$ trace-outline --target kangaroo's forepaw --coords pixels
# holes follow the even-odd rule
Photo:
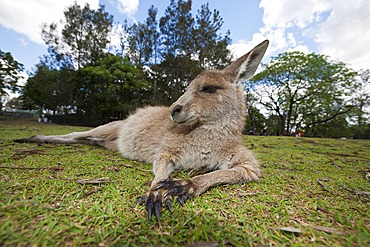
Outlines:
[[[143,196],[138,198],[134,205],[138,204],[136,203],[141,203],[142,205],[145,200],[145,204],[148,214],[148,219],[151,220],[151,219],[153,212],[155,216],[158,222],[159,222],[160,215],[160,211],[162,210],[164,204],[168,208],[171,213],[172,213],[172,206],[171,208],[172,202],[172,196],[167,196],[166,198],[163,196],[165,192],[165,190],[161,189],[162,190],[157,190],[151,189],[148,194],[148,196]]]
[[[162,196],[166,198],[169,196],[175,196],[177,197],[177,201],[183,205],[185,201],[195,196],[198,189],[198,187],[191,179],[181,180],[177,180],[172,178],[168,178],[168,179],[161,180],[158,184],[159,185],[154,188],[154,190],[165,189],[168,191]]]

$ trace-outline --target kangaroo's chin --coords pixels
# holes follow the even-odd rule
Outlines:
[[[171,120],[177,124],[184,125],[192,125],[197,123],[197,119],[195,118],[183,119],[179,119],[173,118],[171,115]]]

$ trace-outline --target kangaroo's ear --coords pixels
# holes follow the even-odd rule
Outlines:
[[[237,83],[249,80],[251,78],[252,78],[260,63],[267,49],[269,42],[268,40],[265,40],[254,48],[248,53],[244,55],[224,69],[224,72],[231,75],[234,79],[234,82]]]

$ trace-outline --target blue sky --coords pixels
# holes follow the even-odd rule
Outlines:
[[[368,0],[263,0],[211,0],[209,4],[210,8],[219,10],[224,22],[222,33],[230,30],[233,43],[230,48],[237,58],[265,39],[269,39],[271,43],[266,55],[264,62],[270,61],[271,57],[283,52],[295,50],[306,52],[314,52],[328,55],[332,58],[347,63],[351,67],[357,70],[370,68],[370,5]],[[25,65],[26,70],[30,71],[35,64],[39,62],[39,57],[47,53],[47,47],[43,44],[40,34],[40,25],[44,22],[48,23],[57,22],[62,18],[65,5],[73,4],[74,0],[53,1],[29,0],[0,0],[0,50],[10,52],[17,60]],[[87,1],[94,9],[100,4],[105,5],[107,11],[114,16],[116,24],[122,23],[126,18],[129,23],[142,22],[146,19],[148,9],[153,3],[158,9],[158,19],[162,16],[170,1],[166,0],[155,1],[141,0],[78,0],[77,2],[82,5]],[[194,16],[201,5],[208,2],[204,0],[194,0],[192,5]]]

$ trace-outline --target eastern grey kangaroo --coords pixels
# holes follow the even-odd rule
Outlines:
[[[265,40],[249,52],[235,61],[222,71],[212,69],[202,72],[192,81],[183,95],[169,107],[148,107],[140,109],[126,119],[110,123],[85,132],[76,132],[64,135],[49,136],[37,135],[29,138],[14,140],[18,142],[53,143],[83,143],[104,146],[110,150],[119,151],[124,157],[153,164],[154,179],[147,194],[137,198],[136,204],[145,202],[149,220],[154,212],[158,222],[161,209],[165,204],[172,213],[171,205],[175,197],[182,205],[185,200],[199,195],[212,186],[223,184],[245,183],[257,180],[260,174],[258,163],[254,156],[243,144],[242,133],[246,117],[246,106],[244,98],[244,89],[241,82],[249,80],[255,72],[263,57],[269,42]],[[168,177],[175,170],[194,169],[202,166],[214,171],[185,180],[178,180]]]

